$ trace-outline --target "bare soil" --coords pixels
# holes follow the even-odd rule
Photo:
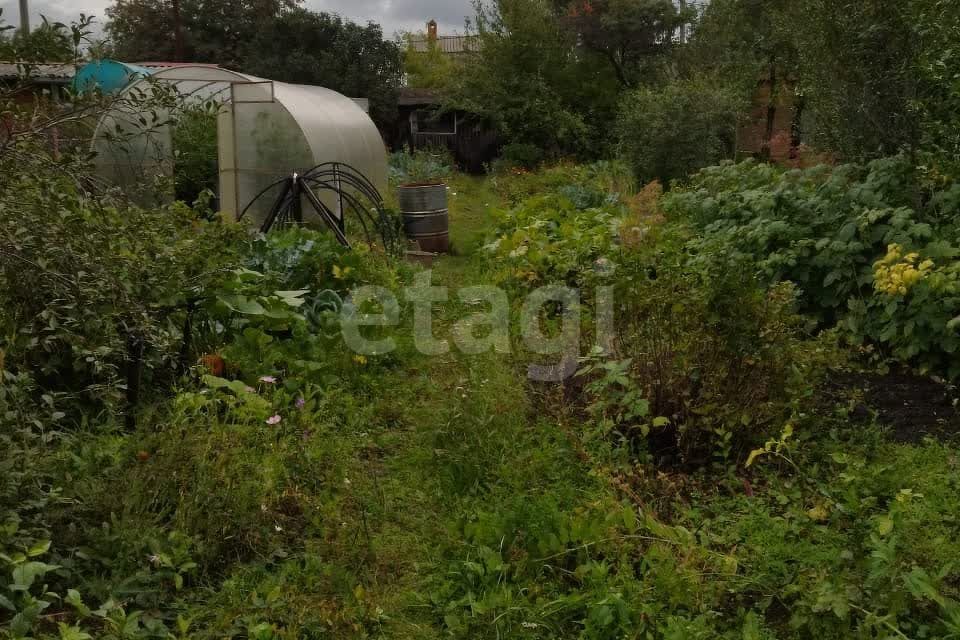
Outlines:
[[[890,429],[890,437],[895,441],[905,443],[917,443],[928,437],[944,440],[951,440],[960,436],[960,411],[957,406],[960,396],[956,387],[945,384],[932,378],[896,371],[885,374],[847,373],[834,376],[830,383],[835,389],[845,394],[857,394],[863,402],[855,408],[855,417],[869,418],[872,412],[876,413],[878,422]]]

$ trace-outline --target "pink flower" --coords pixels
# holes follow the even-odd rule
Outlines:
[[[281,416],[277,414],[270,417],[266,420],[266,424],[271,425],[271,426],[279,424],[282,420]]]
[[[300,397],[295,401],[295,405],[297,409],[303,409],[305,406],[306,402],[304,398]]]
[[[258,380],[261,382],[269,384],[273,384],[277,382],[276,378],[272,376],[263,376]]]

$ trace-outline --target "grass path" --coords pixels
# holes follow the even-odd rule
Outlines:
[[[471,554],[462,524],[480,517],[501,518],[543,496],[562,503],[580,503],[586,470],[582,469],[559,429],[535,414],[527,395],[527,384],[511,357],[491,353],[471,356],[452,350],[443,356],[415,356],[384,383],[385,394],[379,401],[375,455],[356,459],[357,494],[371,551],[360,573],[368,585],[369,600],[385,612],[385,637],[424,639],[439,636],[442,630],[429,603],[430,593]],[[442,257],[434,264],[434,283],[450,286],[451,301],[435,312],[434,325],[437,338],[449,337],[452,323],[465,311],[454,295],[458,287],[484,283],[484,262],[475,254],[489,225],[489,208],[496,200],[487,182],[463,177],[451,188],[451,228],[456,255]]]

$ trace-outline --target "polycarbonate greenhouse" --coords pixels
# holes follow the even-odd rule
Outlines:
[[[156,176],[172,176],[175,164],[171,128],[163,114],[143,105],[169,84],[186,102],[214,102],[219,104],[217,119],[219,188],[220,209],[223,215],[235,220],[247,209],[244,219],[260,225],[273,203],[269,185],[285,177],[331,161],[348,165],[367,178],[382,193],[387,181],[386,149],[376,127],[363,108],[351,99],[323,87],[290,84],[267,80],[210,66],[188,65],[165,68],[130,84],[121,95],[137,99],[122,100],[98,122],[93,144],[100,173],[110,181],[133,190]],[[334,211],[339,207],[335,197],[328,193],[319,195]]]

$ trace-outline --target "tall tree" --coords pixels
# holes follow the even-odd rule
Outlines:
[[[241,50],[241,68],[249,73],[282,81],[325,86],[351,97],[364,97],[370,99],[371,115],[378,124],[386,125],[394,120],[396,109],[396,91],[402,79],[403,70],[401,49],[395,42],[385,40],[380,25],[371,22],[361,26],[333,14],[313,12],[299,7],[285,11],[277,17],[261,25],[256,34]]]
[[[478,46],[466,58],[467,69],[459,75],[450,93],[449,105],[487,118],[511,142],[532,144],[553,153],[574,153],[586,156],[601,155],[612,131],[608,125],[614,118],[620,86],[612,70],[595,52],[586,49],[578,52],[576,34],[564,25],[551,0],[497,0],[485,3],[478,1],[472,29],[478,39]]]
[[[384,39],[381,27],[372,22],[362,26],[330,14],[314,12],[298,6],[299,0],[238,0],[230,3],[210,0],[178,0],[182,55],[186,61],[211,63],[276,80],[296,83],[321,85],[353,97],[365,97],[371,100],[371,114],[379,124],[391,123],[396,106],[395,91],[402,78],[402,61],[399,45]],[[119,0],[109,10],[108,30],[115,42],[117,56],[127,61],[172,60],[179,58],[174,0]]]
[[[799,143],[798,133],[804,104],[799,73],[795,25],[791,14],[796,3],[789,0],[713,0],[705,9],[694,29],[690,44],[682,54],[682,68],[687,75],[707,73],[748,100],[756,99],[759,83],[767,89],[761,154],[768,157],[776,119],[782,106],[784,92],[801,90],[793,102],[794,142]]]
[[[237,68],[242,61],[241,52],[264,26],[298,4],[300,0],[233,0],[229,2],[206,0],[119,0],[106,10],[109,18],[107,29],[115,44],[116,54],[122,59],[132,61],[159,60],[175,60],[180,53],[186,60],[205,63],[216,63]],[[175,17],[179,9],[180,23],[179,37]],[[178,38],[182,38],[182,52],[178,51]]]
[[[921,141],[922,131],[920,113],[916,106],[921,97],[920,72],[925,51],[930,51],[930,43],[919,31],[938,3],[921,0],[890,2],[886,0],[801,0],[803,10],[796,13],[794,24],[804,81],[816,120],[817,142],[852,160],[892,154],[904,149],[915,150]]]
[[[406,85],[415,88],[442,90],[447,89],[455,83],[455,79],[463,70],[463,60],[450,55],[444,52],[436,41],[431,41],[425,33],[405,33],[403,40],[404,69],[406,76]],[[425,49],[415,47],[414,42],[422,42],[427,43]]]
[[[580,45],[597,52],[611,65],[620,83],[626,87],[634,87],[650,80],[659,70],[666,57],[680,42],[677,37],[683,27],[690,23],[696,15],[695,11],[680,8],[671,0],[574,0],[564,9],[563,22],[576,33]]]

